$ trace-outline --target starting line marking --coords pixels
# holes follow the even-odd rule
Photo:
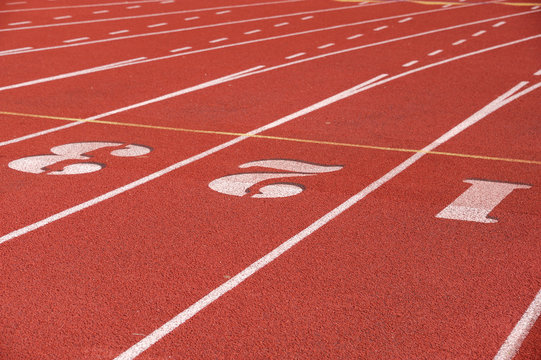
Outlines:
[[[21,113],[0,111],[0,115],[5,115],[56,120],[84,123],[92,123],[117,126],[144,128],[158,130],[162,130],[191,133],[232,136],[239,137],[247,137],[263,139],[315,144],[358,148],[396,152],[419,153],[455,157],[495,161],[499,161],[530,164],[537,165],[541,165],[541,161],[498,157],[479,155],[437,151],[426,151],[415,149],[388,147],[372,145],[347,143],[319,140],[295,138],[266,135],[220,131],[182,128],[152,125],[124,122],[120,122],[101,120],[74,118]]]

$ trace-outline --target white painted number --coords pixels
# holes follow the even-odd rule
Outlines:
[[[124,143],[110,142],[82,142],[78,143],[73,143],[56,146],[50,149],[53,154],[31,156],[11,161],[8,165],[11,169],[34,174],[46,173],[48,175],[65,175],[84,174],[94,172],[102,169],[105,165],[101,163],[93,162],[79,162],[72,164],[65,165],[62,170],[51,170],[47,168],[53,165],[64,161],[83,160],[88,160],[92,158],[88,153],[102,148],[111,147],[118,147]],[[110,152],[111,155],[119,157],[133,157],[148,154],[153,149],[140,145],[130,144]]]
[[[340,170],[343,166],[330,166],[314,164],[294,160],[276,159],[271,160],[262,160],[246,163],[239,166],[240,168],[261,167],[279,170],[288,171],[287,173],[271,172],[262,172],[246,173],[224,176],[209,183],[210,188],[220,193],[236,196],[243,196],[253,192],[252,187],[256,184],[267,180],[294,177],[312,176],[319,173],[325,173]],[[288,183],[282,182],[267,185],[260,187],[256,193],[251,196],[253,198],[276,198],[293,196],[299,194],[304,190],[304,186],[294,183]]]
[[[477,222],[484,223],[496,223],[497,219],[488,216],[491,211],[507,196],[515,189],[527,189],[531,187],[530,185],[509,183],[493,181],[472,179],[468,179],[463,181],[472,185],[452,203],[435,216],[439,218]]]

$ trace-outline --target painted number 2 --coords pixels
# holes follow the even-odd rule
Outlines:
[[[246,173],[224,176],[209,183],[209,187],[213,190],[223,194],[238,196],[243,196],[252,193],[252,198],[277,198],[293,196],[299,194],[304,190],[304,186],[297,183],[279,182],[263,186],[257,189],[257,194],[253,189],[256,184],[273,179],[281,179],[293,177],[297,177],[312,176],[321,173],[333,172],[341,169],[343,166],[331,166],[308,163],[295,160],[274,159],[262,160],[245,163],[239,166],[241,168],[260,167],[274,169],[288,172],[258,172]]]
[[[124,143],[110,142],[81,142],[79,143],[73,143],[56,146],[50,149],[52,154],[30,156],[12,161],[7,165],[12,169],[29,173],[38,174],[45,173],[48,175],[70,175],[91,173],[102,169],[106,166],[101,163],[84,161],[92,158],[87,153],[100,149],[110,147],[119,147]],[[141,145],[129,144],[114,150],[109,153],[113,156],[122,157],[133,157],[147,154],[153,150],[149,147]],[[51,170],[47,168],[53,165],[65,161],[73,161],[75,160],[81,161],[75,163],[66,165],[60,170]]]

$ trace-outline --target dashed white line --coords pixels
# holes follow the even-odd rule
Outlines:
[[[6,54],[19,51],[28,50],[33,49],[33,47],[22,47],[24,48],[20,48],[12,49],[8,50],[0,51],[0,54]]]
[[[250,31],[244,32],[245,35],[248,35],[256,33],[262,31],[259,29],[255,29]]]
[[[308,20],[314,18],[314,16],[304,16],[306,17],[302,17],[301,20]]]
[[[216,43],[221,42],[229,39],[226,37],[222,38],[220,38],[209,41],[209,43]]]
[[[230,10],[226,10],[222,11],[219,11],[214,14],[219,15],[229,13],[232,11]]]
[[[73,17],[70,15],[66,15],[64,16],[60,16],[52,18],[55,20],[58,20],[69,19]]]
[[[440,49],[435,51],[434,51],[428,54],[428,56],[433,56],[438,54],[444,51]]]
[[[164,26],[168,24],[169,23],[158,23],[156,24],[148,25],[147,28],[152,28]]]
[[[329,44],[325,44],[317,47],[318,49],[322,49],[330,47],[336,44],[332,43],[327,43]]]
[[[378,27],[372,30],[377,31],[383,30],[389,27],[387,26],[380,26],[382,27]]]
[[[94,11],[93,14],[100,14],[109,13],[109,10],[101,10],[97,11]]]
[[[467,41],[464,39],[462,39],[457,41],[451,44],[454,45],[454,46],[459,45]]]
[[[409,17],[402,19],[397,22],[401,23],[404,23],[408,21],[412,20],[412,17]]]
[[[185,47],[179,48],[171,50],[169,51],[172,53],[173,53],[189,50],[193,48],[189,46],[187,46]]]
[[[347,37],[347,40],[350,40],[358,38],[364,35],[362,34],[357,34],[355,35],[354,35]]]
[[[129,30],[119,30],[117,31],[109,32],[109,35],[115,35],[129,32]]]
[[[491,26],[495,28],[503,25],[507,22],[504,21],[501,21]]]
[[[473,34],[472,36],[475,37],[479,36],[487,32],[485,31],[487,30],[482,30],[480,31],[479,31]]]
[[[283,22],[281,23],[275,24],[274,27],[279,27],[284,26],[289,24],[289,22]]]
[[[139,5],[133,5],[135,6],[129,6],[125,8],[127,9],[134,9],[142,7]]]
[[[62,41],[65,43],[71,43],[80,41],[87,40],[90,38],[88,37],[83,37],[79,38],[76,38]]]
[[[299,53],[297,53],[286,57],[284,58],[289,60],[290,59],[296,58],[302,56],[306,54],[305,52],[301,52]]]
[[[418,60],[415,60],[411,61],[402,65],[404,67],[408,67],[417,63],[418,63]]]
[[[199,16],[195,16],[193,17],[188,17],[183,20],[187,21],[196,20],[200,18]]]
[[[24,21],[20,22],[8,23],[8,26],[12,26],[23,25],[29,24],[32,22],[30,21]]]

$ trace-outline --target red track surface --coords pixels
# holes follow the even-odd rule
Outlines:
[[[242,0],[150,2],[88,6],[68,0],[13,2],[0,5],[0,242],[0,359],[334,358],[339,359],[541,359],[541,292],[539,96],[541,76],[541,10],[534,6],[468,2],[463,4],[397,2],[366,4],[321,0],[258,4]],[[469,179],[531,186],[513,191],[489,211],[494,223],[436,217],[471,187]],[[285,170],[240,166],[269,158],[343,167],[336,171],[266,180],[253,186],[244,197],[214,191],[208,184],[228,175],[252,173],[289,173]],[[89,158],[68,157],[32,174],[32,163],[59,145],[89,142],[119,143],[87,153]],[[253,198],[281,182],[302,186],[300,194],[278,198]],[[50,175],[88,161],[105,167],[87,174]],[[150,153],[130,158],[114,154],[128,143],[151,147]],[[486,111],[512,88],[518,99]],[[450,131],[452,135],[424,155],[418,151]],[[493,195],[486,192],[478,202],[489,202]],[[98,68],[129,60],[118,68]],[[236,136],[255,130],[259,137]],[[14,165],[24,157],[27,168]]]

